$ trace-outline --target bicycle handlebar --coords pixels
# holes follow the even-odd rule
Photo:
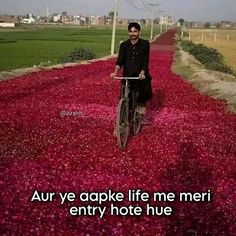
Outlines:
[[[114,77],[114,79],[120,80],[124,79],[127,80],[125,79],[131,80],[129,79],[137,80],[141,78],[139,77]]]

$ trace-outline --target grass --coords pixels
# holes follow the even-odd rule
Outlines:
[[[189,30],[187,31],[191,33],[191,40],[195,43],[201,43],[206,45],[206,46],[215,48],[220,52],[223,54],[225,61],[226,64],[230,66],[235,70],[236,70],[236,56],[235,52],[236,46],[236,30],[213,29],[187,29]],[[214,41],[214,33],[216,36],[216,41]],[[229,36],[228,41],[227,40],[227,35]],[[203,34],[203,42],[202,39],[202,32]]]
[[[225,62],[226,64],[231,66],[235,71],[236,69],[236,52],[235,54],[236,46],[236,41],[234,42],[215,42],[205,41],[204,43],[206,46],[215,48],[221,53],[224,55]],[[195,41],[197,43],[201,43],[196,41]]]
[[[25,26],[11,30],[7,29],[5,30],[1,30],[0,43],[0,70],[9,70],[19,68],[29,67],[50,61],[51,64],[56,64],[61,57],[70,53],[74,48],[81,47],[87,48],[91,50],[95,53],[97,58],[110,54],[111,35],[112,31],[111,28],[95,28],[89,29],[84,27],[68,26]],[[118,28],[116,36],[116,51],[118,51],[119,43],[122,40],[126,40],[128,37],[126,28]],[[142,38],[149,39],[150,33],[150,28],[144,28],[142,31]],[[159,33],[158,29],[156,27],[154,30],[155,35]]]

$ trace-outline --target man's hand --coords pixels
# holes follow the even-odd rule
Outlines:
[[[118,65],[116,65],[113,73],[110,74],[110,76],[113,80],[114,78],[115,77],[116,77],[118,73],[119,69],[120,71],[120,66]]]
[[[113,72],[115,73],[111,73],[110,76],[113,80],[117,75],[117,72]]]
[[[145,73],[144,71],[141,71],[139,75],[140,79],[143,80],[146,78]]]

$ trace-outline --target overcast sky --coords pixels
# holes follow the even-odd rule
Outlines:
[[[236,0],[161,0],[157,1],[153,0],[118,0],[119,4],[119,17],[134,18],[150,18],[150,12],[145,8],[144,4],[153,3],[159,3],[159,6],[154,8],[156,16],[163,14],[172,16],[174,20],[178,20],[179,18],[183,18],[188,21],[214,21],[225,20],[236,21]],[[35,15],[46,15],[46,8],[49,7],[50,13],[61,13],[62,11],[66,11],[70,14],[77,15],[108,15],[108,12],[113,11],[115,0],[6,0],[0,0],[0,14],[22,14],[31,13]],[[163,9],[164,13],[158,12],[158,11]],[[137,7],[133,6],[131,2],[133,2]]]

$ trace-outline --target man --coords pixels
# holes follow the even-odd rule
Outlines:
[[[146,110],[146,102],[152,98],[151,77],[149,74],[149,62],[150,46],[149,41],[139,38],[141,29],[139,23],[133,22],[128,25],[128,29],[129,39],[121,43],[119,50],[119,52],[114,71],[115,72],[110,74],[112,78],[117,76],[118,71],[123,67],[123,76],[128,77],[140,77],[140,80],[130,81],[131,85],[136,87],[139,91],[138,104],[137,111],[142,114],[145,114]]]

